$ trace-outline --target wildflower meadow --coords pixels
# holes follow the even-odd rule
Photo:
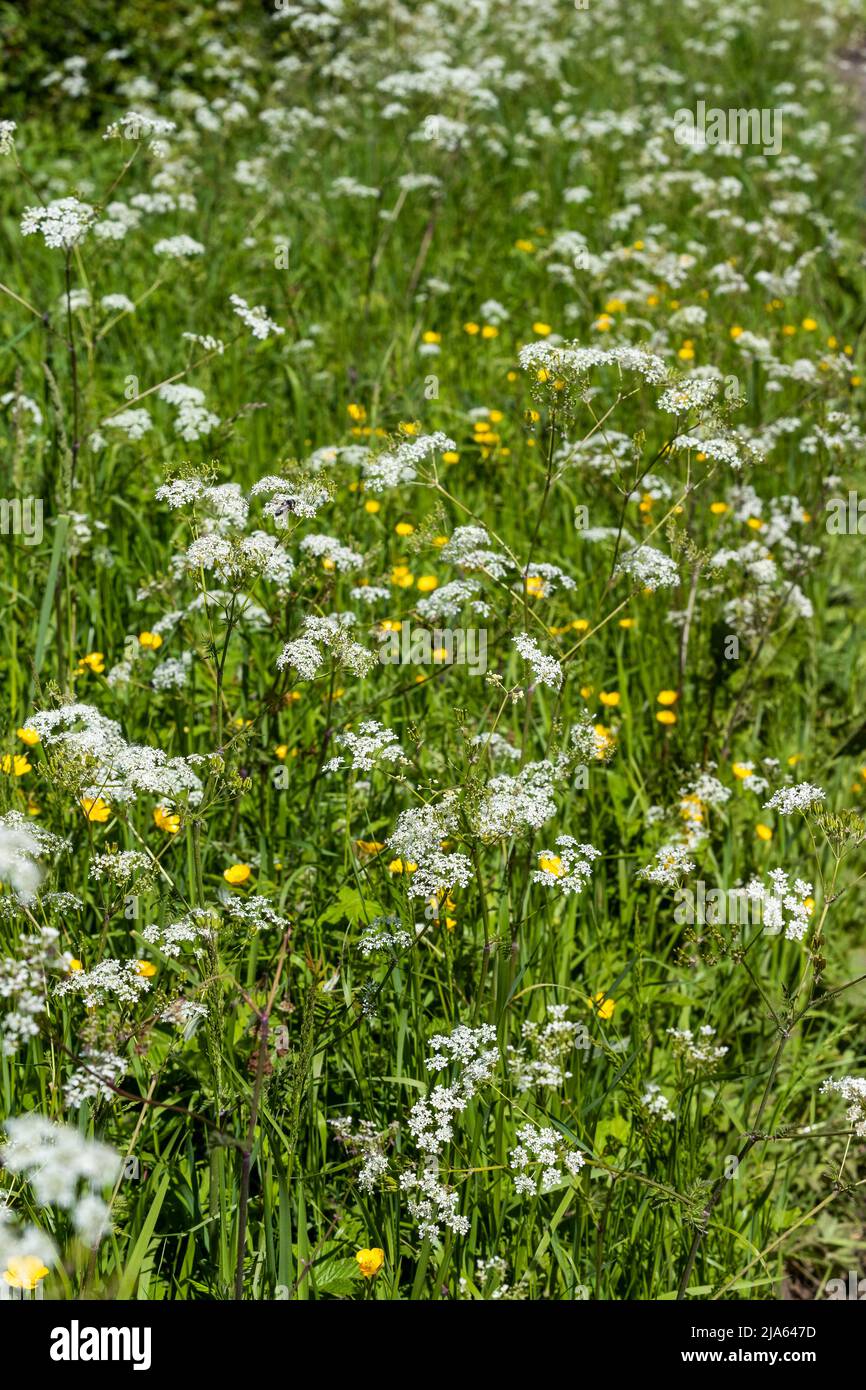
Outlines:
[[[865,1297],[866,892],[866,481],[866,15],[857,0],[550,0],[215,0],[214,4],[86,0],[74,8],[0,3],[0,1294],[5,1302],[475,1301],[788,1303]]]

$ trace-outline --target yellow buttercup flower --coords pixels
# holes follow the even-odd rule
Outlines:
[[[532,324],[533,331],[540,336],[548,336],[552,331],[552,325],[539,321]]]
[[[396,534],[402,537],[406,537],[414,533],[415,528],[413,524],[406,522],[400,522],[395,527]]]
[[[657,703],[667,706],[675,704],[679,697],[679,691],[668,689],[662,689],[657,696]]]
[[[153,963],[144,959],[136,960],[136,965],[138,974],[146,978],[151,978],[155,976],[157,972],[157,966]]]
[[[442,458],[444,463],[451,464],[456,464],[459,460],[459,453],[452,450],[443,451]]]
[[[94,799],[82,798],[80,803],[84,811],[86,819],[90,822],[104,823],[108,820],[111,813],[110,805],[101,796]]]
[[[355,842],[357,848],[363,853],[371,855],[375,855],[381,852],[385,847],[384,842],[359,840]]]
[[[773,833],[772,828],[762,823],[758,823],[756,826],[756,836],[761,840],[765,842],[771,841],[773,837]]]
[[[439,582],[435,575],[423,575],[418,578],[417,585],[418,590],[423,593],[431,592],[437,588]]]
[[[38,1283],[49,1273],[48,1269],[37,1256],[24,1255],[10,1258],[7,1267],[3,1273],[3,1278],[8,1286],[31,1291],[37,1288]]]
[[[83,964],[81,960],[77,958],[71,958],[67,966],[68,973],[77,973],[83,970]]]
[[[104,655],[102,652],[94,651],[81,658],[79,664],[79,673],[83,673],[82,668],[86,668],[96,674],[100,674],[104,672]]]
[[[384,1264],[384,1252],[381,1248],[375,1247],[370,1249],[362,1249],[357,1251],[355,1256],[361,1275],[367,1279],[372,1278]]]
[[[713,515],[724,515],[729,509],[728,504],[724,502],[719,501],[711,503],[710,510]]]
[[[17,737],[23,741],[29,747],[34,746],[40,742],[40,736],[34,729],[27,727],[22,727],[17,729]]]
[[[364,508],[367,513],[371,515],[377,514],[381,508],[381,503],[374,499],[368,499],[364,504]]]
[[[238,885],[245,883],[250,877],[252,871],[250,865],[243,863],[237,863],[230,866],[223,871],[223,877],[229,884]]]
[[[366,420],[366,410],[364,406],[356,403],[351,403],[347,405],[347,411],[351,419],[356,422],[360,423]]]
[[[561,858],[556,855],[544,853],[539,856],[539,870],[551,874],[552,876],[559,877],[563,875],[563,867]]]
[[[13,755],[5,754],[0,761],[0,769],[6,774],[10,774],[17,777],[23,775],[32,770],[31,765],[27,759],[26,755],[17,754]]]
[[[620,704],[621,696],[618,691],[613,691],[609,692],[603,691],[599,691],[599,698],[600,702],[607,707],[615,707]]]
[[[161,635],[150,631],[144,631],[139,634],[139,645],[146,649],[157,650],[163,643],[163,639]]]
[[[598,991],[589,1002],[592,1006],[597,1016],[603,1020],[607,1020],[611,1018],[614,1012],[616,1005],[614,1000],[607,997],[605,991]]]
[[[416,871],[417,864],[409,860],[404,861],[398,858],[391,861],[388,865],[388,871],[393,874],[409,874]]]
[[[662,724],[668,726],[674,725],[677,721],[677,716],[675,712],[668,709],[657,711],[656,716],[657,721]]]
[[[156,827],[170,834],[177,834],[180,828],[180,814],[167,811],[160,806],[153,810],[153,819]]]

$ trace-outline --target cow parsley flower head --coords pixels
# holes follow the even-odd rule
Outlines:
[[[691,376],[669,388],[658,398],[657,406],[662,411],[676,415],[683,415],[694,409],[699,410],[712,402],[718,395],[718,383],[716,379]]]
[[[334,743],[348,751],[349,759],[348,766],[354,771],[370,771],[378,763],[406,765],[408,760],[403,753],[396,733],[375,720],[361,722],[357,732],[350,730],[334,735]],[[325,765],[324,772],[330,772],[340,770],[347,765],[343,756],[336,756]]]
[[[402,927],[400,917],[377,917],[363,931],[358,942],[358,949],[361,955],[365,957],[382,952],[393,958],[396,952],[408,949],[414,939]]]
[[[200,479],[194,478],[187,479],[177,479],[158,488],[155,495],[157,500],[166,502],[172,510],[188,505],[201,497],[205,490],[205,485]]]
[[[545,761],[528,763],[515,775],[499,774],[490,779],[484,788],[478,805],[471,817],[472,831],[489,844],[512,835],[538,829],[556,814],[556,805],[553,794],[554,770],[552,763]]]
[[[520,632],[514,638],[514,648],[529,663],[536,681],[558,692],[562,684],[563,672],[561,664],[554,658],[544,654],[538,643],[528,633]]]
[[[322,560],[326,568],[335,570],[340,573],[350,572],[361,567],[364,562],[363,556],[340,542],[337,538],[322,533],[313,533],[304,537],[300,544],[300,550],[303,555]]]
[[[790,886],[787,871],[776,869],[769,872],[770,886],[765,886],[759,878],[754,877],[746,887],[746,894],[753,901],[761,904],[761,919],[764,932],[770,935],[777,935],[784,929],[785,939],[801,941],[805,936],[810,924],[812,884],[799,878]]]
[[[682,876],[694,870],[696,865],[689,857],[689,846],[679,843],[671,843],[664,846],[656,852],[654,862],[638,870],[638,877],[650,883],[666,887],[675,887]]]
[[[408,876],[407,892],[410,897],[432,898],[441,896],[456,886],[465,887],[472,877],[472,863],[464,853],[443,850],[443,842],[453,836],[457,828],[456,810],[450,800],[444,799],[440,804],[409,808],[401,813],[387,842],[389,847],[405,866],[412,866]]]
[[[197,805],[203,793],[202,783],[188,760],[182,757],[169,758],[163,750],[147,745],[126,743],[118,724],[87,703],[71,703],[58,708],[38,711],[27,722],[39,734],[45,749],[64,761],[64,770],[77,775],[79,795],[92,800],[101,797],[111,803],[129,803],[141,793],[150,793],[167,802],[186,801]]]
[[[41,853],[39,842],[33,830],[25,822],[15,823],[7,817],[0,819],[0,881],[10,883],[19,901],[26,904],[33,900],[41,878],[41,869],[37,861]]]
[[[575,581],[559,567],[549,563],[533,561],[523,573],[519,587],[534,598],[549,597],[560,590],[574,590],[576,586]]]
[[[429,624],[436,624],[459,616],[466,607],[479,616],[486,617],[490,615],[491,607],[485,600],[476,597],[480,587],[479,581],[474,579],[458,579],[442,585],[430,594],[419,600],[416,605],[419,615]],[[386,595],[390,597],[390,591],[386,591]]]
[[[850,1076],[835,1080],[827,1079],[820,1088],[822,1094],[837,1093],[850,1105],[845,1115],[858,1137],[866,1138],[866,1078]]]
[[[151,138],[169,136],[177,129],[175,121],[151,115],[144,115],[134,111],[128,111],[122,118],[106,127],[103,139],[125,139],[137,141]]]
[[[253,337],[259,340],[266,340],[271,334],[280,335],[285,334],[285,329],[269,318],[266,308],[261,305],[251,306],[240,296],[232,293],[230,300],[235,312],[245,325],[251,330]]]
[[[206,248],[203,244],[184,234],[159,240],[154,245],[154,251],[156,255],[170,259],[186,260],[204,254]]]
[[[160,1015],[160,1021],[183,1031],[184,1040],[189,1040],[193,1035],[201,1021],[208,1016],[207,1006],[190,999],[181,997],[170,1002],[163,1010]]]
[[[526,1019],[521,1026],[521,1041],[519,1046],[509,1046],[507,1050],[508,1075],[520,1093],[539,1087],[559,1089],[572,1077],[568,1065],[575,1051],[587,1052],[591,1044],[585,1023],[568,1020],[568,1005],[549,1005],[544,1021]]]
[[[557,761],[557,770],[560,775],[566,775],[573,767],[577,760],[581,760],[584,764],[590,761],[598,761],[607,762],[612,758],[615,750],[615,741],[606,727],[596,723],[588,711],[584,710],[577,723],[570,728],[566,747],[561,752]]]
[[[682,435],[674,441],[672,446],[677,452],[690,450],[700,452],[712,461],[724,464],[735,470],[742,468],[744,450],[742,444],[732,436],[723,436],[701,437],[697,435]]]
[[[442,560],[466,570],[480,571],[495,579],[503,579],[514,567],[514,563],[510,558],[491,548],[490,538],[485,528],[475,525],[457,526],[440,553]]]
[[[90,860],[89,877],[94,881],[106,881],[119,885],[126,884],[154,873],[156,867],[152,858],[143,852],[130,850],[97,854]]]
[[[289,667],[296,669],[300,678],[306,680],[313,679],[325,660],[325,652],[330,653],[337,665],[361,677],[369,673],[375,664],[374,654],[350,637],[349,630],[356,620],[353,613],[339,613],[324,617],[306,616],[300,636],[285,644],[276,662],[279,671]]]
[[[0,1150],[0,1161],[8,1171],[28,1180],[37,1205],[41,1207],[58,1207],[71,1213],[76,1231],[89,1243],[94,1245],[103,1233],[109,1210],[99,1194],[116,1180],[120,1170],[120,1157],[115,1150],[97,1140],[85,1138],[76,1127],[57,1124],[34,1112],[5,1121],[8,1142]]]
[[[103,426],[121,430],[126,434],[128,440],[133,442],[141,439],[152,428],[152,421],[149,412],[143,408],[134,408],[115,413],[101,422]]]
[[[549,889],[555,889],[567,896],[580,893],[591,880],[592,861],[600,857],[600,851],[588,844],[579,844],[572,836],[564,835],[556,838],[556,851],[544,850],[539,853],[537,869],[532,872],[532,881]]]
[[[176,407],[175,430],[182,439],[191,442],[210,433],[219,426],[221,422],[219,417],[205,407],[205,393],[198,388],[179,383],[165,383],[157,392],[158,398]]]
[[[712,1041],[717,1031],[710,1025],[703,1025],[695,1035],[690,1029],[667,1028],[667,1034],[672,1040],[672,1048],[674,1055],[680,1057],[690,1065],[697,1067],[712,1067],[728,1053],[729,1047],[714,1045]]]
[[[100,307],[107,312],[130,313],[135,311],[135,303],[127,295],[120,293],[103,295],[100,299]]]
[[[273,518],[279,524],[286,524],[290,516],[306,519],[312,519],[330,498],[329,490],[320,484],[304,479],[293,480],[269,474],[257,482],[250,491],[250,498],[269,494],[270,499],[264,508],[264,514]]]
[[[368,491],[381,493],[390,488],[416,482],[418,466],[438,452],[444,452],[457,449],[456,443],[442,432],[437,431],[430,435],[423,435],[403,441],[396,448],[365,461],[362,469],[365,486]]]
[[[807,812],[817,804],[825,801],[825,792],[815,785],[804,782],[781,788],[773,794],[769,801],[765,804],[765,808],[775,810],[784,815],[789,815],[797,811]]]
[[[5,1001],[5,1009],[0,1026],[3,1055],[11,1056],[39,1033],[39,1019],[47,1011],[46,982],[49,971],[65,968],[71,958],[61,952],[59,931],[44,925],[38,933],[23,937],[20,941],[15,955],[0,959],[0,1000]]]
[[[427,1097],[416,1102],[409,1114],[408,1128],[418,1147],[425,1154],[438,1156],[453,1137],[455,1117],[463,1111],[482,1085],[490,1079],[499,1061],[495,1029],[490,1025],[481,1025],[478,1029],[460,1025],[449,1034],[431,1036],[430,1046],[433,1050],[426,1062],[428,1071],[438,1072],[454,1067],[454,1074],[450,1085],[435,1085]]]
[[[644,588],[654,591],[660,588],[676,586],[679,582],[679,573],[675,562],[668,556],[648,545],[642,544],[620,556],[616,568],[616,576],[625,575]]]
[[[94,222],[97,213],[92,206],[73,197],[53,201],[46,205],[25,209],[21,223],[21,231],[24,236],[41,233],[47,247],[67,250],[82,240]]]
[[[622,346],[607,350],[596,347],[582,347],[576,343],[554,343],[547,339],[524,345],[519,352],[519,365],[531,375],[535,397],[548,400],[558,408],[572,396],[578,396],[586,389],[588,374],[598,366],[615,366],[621,371],[635,371],[646,381],[653,384],[661,382],[668,376],[668,368],[661,358],[636,347]]]
[[[215,934],[216,914],[213,910],[203,908],[193,909],[178,921],[165,926],[149,925],[142,932],[142,939],[166,956],[175,959],[180,957],[182,947],[188,945],[196,946],[199,942],[212,940]]]
[[[64,1088],[64,1100],[67,1107],[77,1110],[85,1101],[99,1098],[109,1100],[114,1097],[116,1088],[127,1072],[126,1060],[110,1052],[85,1049],[82,1054],[82,1066],[71,1075]]]
[[[648,1082],[641,1098],[641,1103],[651,1115],[659,1118],[664,1122],[673,1122],[676,1118],[675,1113],[667,1099],[663,1094],[657,1083]]]
[[[516,1171],[514,1186],[517,1193],[534,1197],[539,1187],[542,1193],[553,1190],[569,1177],[575,1177],[585,1165],[586,1160],[582,1152],[568,1143],[559,1132],[550,1127],[540,1128],[532,1124],[525,1124],[517,1130],[518,1145],[509,1153],[510,1167]]]
[[[150,980],[142,974],[138,962],[133,960],[122,962],[116,959],[109,959],[101,962],[89,971],[75,971],[57,984],[56,993],[60,995],[81,994],[88,1008],[94,1008],[116,999],[117,1003],[134,1004],[150,989]]]

